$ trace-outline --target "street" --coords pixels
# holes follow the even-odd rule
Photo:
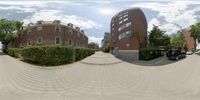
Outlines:
[[[29,64],[1,53],[0,56],[0,100],[200,100],[200,55],[192,54],[194,55],[188,55],[186,58],[179,61],[168,61],[171,63],[157,64],[153,65],[153,64],[145,66],[145,61],[136,61],[132,63],[121,60],[114,57],[113,55],[100,52],[96,52],[95,54],[81,61],[66,65],[62,65],[57,67],[42,67],[34,65]],[[164,62],[169,60],[162,58],[160,62]]]

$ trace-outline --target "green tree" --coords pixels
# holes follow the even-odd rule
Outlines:
[[[166,35],[164,30],[159,29],[159,27],[154,25],[153,28],[149,33],[149,40],[150,46],[157,47],[164,46],[168,46],[170,43],[170,37],[167,35]]]
[[[189,36],[193,37],[194,41],[194,46],[195,48],[194,49],[196,50],[196,44],[197,46],[196,41],[198,39],[200,39],[200,22],[196,23],[195,24],[190,26],[190,29],[191,35]]]
[[[172,36],[170,44],[171,48],[185,47],[187,47],[185,38],[182,32],[181,32],[176,35],[174,35]]]
[[[4,46],[4,51],[8,50],[7,49],[8,44],[13,41],[17,38],[21,30],[22,30],[23,22],[17,21],[11,20],[13,21],[11,21],[7,19],[0,19],[0,40]]]
[[[103,51],[106,52],[110,52],[110,45],[109,41],[106,41],[104,44],[104,46]]]

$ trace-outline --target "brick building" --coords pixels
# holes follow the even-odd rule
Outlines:
[[[143,12],[140,8],[131,8],[133,9],[128,9],[120,12],[116,14],[116,15],[112,17],[110,25],[111,37],[111,52],[115,54],[120,54],[128,56],[132,55],[133,56],[138,56],[138,49],[141,48],[146,47],[147,43],[147,22],[145,16]]]
[[[187,28],[183,30],[183,32],[187,45],[187,46],[189,50],[194,49],[195,45],[194,47],[195,40],[194,42],[193,36],[192,38],[190,35],[191,34],[189,30],[191,29],[189,28]],[[199,49],[200,49],[200,40],[196,40],[196,48]]]
[[[31,23],[26,26],[19,36],[19,39],[14,42],[15,43],[9,44],[13,47],[25,47],[31,45],[63,45],[70,46],[83,47],[87,47],[88,45],[88,37],[85,35],[83,30],[79,30],[81,29],[79,27],[75,27],[74,25],[70,23],[68,24],[64,24],[59,20],[49,21],[45,21],[41,20],[36,23]]]

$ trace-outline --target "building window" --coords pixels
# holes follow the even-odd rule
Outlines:
[[[114,23],[111,25],[114,26]]]
[[[42,44],[43,42],[43,38],[42,37],[38,37],[37,40],[37,44]]]
[[[123,19],[121,18],[123,17],[119,17],[119,20]]]
[[[124,22],[129,20],[127,19],[129,18],[126,18],[125,17]]]
[[[131,22],[127,22],[129,23],[126,23],[126,27],[127,27],[131,26]]]
[[[31,45],[31,40],[27,40],[27,46]]]
[[[39,31],[43,30],[42,29],[42,26],[38,26],[37,29]]]
[[[128,14],[126,14],[122,17],[128,17]]]
[[[122,19],[119,23],[120,25],[122,23]]]
[[[72,40],[69,40],[69,44],[71,47],[72,43]]]
[[[126,38],[132,37],[131,36],[131,31],[126,31]]]
[[[57,32],[61,32],[61,27],[55,27],[55,31]]]
[[[111,29],[114,30],[114,27]]]
[[[118,29],[118,31],[124,30],[123,29],[127,26],[125,24],[121,25]]]
[[[55,37],[55,44],[57,45],[61,44],[61,38],[59,37]]]
[[[122,33],[118,36],[118,40],[121,40],[122,39],[131,37],[131,31],[127,31]]]

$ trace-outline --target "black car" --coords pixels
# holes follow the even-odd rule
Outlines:
[[[168,59],[173,60],[177,60],[183,58],[187,57],[186,56],[186,51],[184,50],[174,49],[176,50],[169,50],[166,55],[168,58]]]

